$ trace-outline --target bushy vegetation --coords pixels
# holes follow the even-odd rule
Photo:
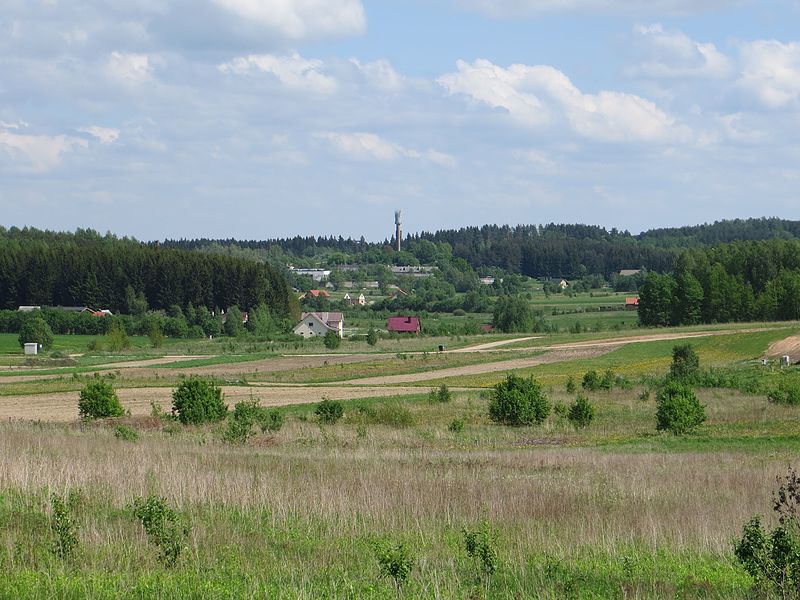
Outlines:
[[[391,579],[398,590],[401,588],[408,578],[415,565],[415,560],[413,555],[404,543],[395,544],[387,540],[379,540],[373,543],[374,553],[379,566],[380,575]]]
[[[22,346],[27,343],[36,343],[44,350],[51,350],[53,342],[53,332],[45,320],[40,317],[37,310],[33,315],[25,319],[22,323],[19,334],[19,344]]]
[[[68,559],[75,553],[79,542],[77,534],[77,530],[71,508],[72,503],[55,493],[51,495],[51,526],[54,536],[52,548],[53,553],[58,557],[62,559]]]
[[[474,531],[467,528],[462,528],[462,533],[464,537],[464,545],[467,555],[478,562],[480,574],[478,580],[487,579],[494,575],[498,567],[498,553],[496,545],[496,532],[492,531],[488,522],[483,520]]]
[[[769,390],[767,394],[769,401],[779,404],[795,406],[800,405],[800,381],[796,378],[787,376],[783,376],[775,387]]]
[[[677,435],[688,433],[694,430],[706,420],[705,408],[698,400],[692,388],[688,385],[676,380],[669,380],[657,394],[657,410],[656,415],[657,429],[669,431]]]
[[[691,344],[675,345],[672,351],[672,362],[670,368],[670,376],[679,379],[689,379],[696,376],[700,368],[700,361],[698,356]]]
[[[510,373],[505,380],[495,385],[489,404],[489,415],[492,420],[501,424],[513,426],[528,426],[538,424],[544,421],[550,413],[551,406],[542,388],[541,384],[532,377],[525,379]]]
[[[447,385],[443,383],[439,388],[431,389],[429,393],[429,400],[433,403],[446,403],[452,401],[452,395]]]
[[[344,413],[344,408],[341,402],[335,400],[323,399],[317,406],[314,412],[320,422],[326,424],[334,424],[340,420]]]
[[[179,384],[172,394],[173,400],[172,413],[184,424],[191,424],[195,425],[222,420],[227,414],[228,409],[223,400],[222,390],[211,381],[196,377],[190,377]]]
[[[573,404],[569,408],[567,415],[569,421],[577,428],[584,428],[589,426],[595,417],[595,408],[591,403],[586,395],[582,394],[578,394]]]
[[[150,542],[157,548],[159,560],[167,567],[174,567],[178,562],[182,553],[185,549],[190,531],[190,527],[186,521],[164,498],[151,494],[146,498],[135,498],[131,506],[133,514],[140,522]]]
[[[332,330],[328,330],[323,338],[323,342],[326,348],[333,350],[338,349],[341,344],[341,339],[338,333]]]
[[[128,426],[124,425],[119,425],[115,427],[114,432],[115,437],[123,441],[133,442],[137,442],[139,439],[139,433],[134,429]]]
[[[119,417],[123,415],[124,411],[116,393],[111,384],[99,378],[89,382],[81,391],[78,403],[79,416],[83,419],[97,419],[104,418]]]

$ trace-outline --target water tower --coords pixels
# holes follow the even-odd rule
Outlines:
[[[395,213],[395,221],[396,231],[395,235],[396,241],[396,251],[400,253],[401,247],[401,237],[402,233],[401,226],[402,221],[401,220],[401,211],[396,209]]]

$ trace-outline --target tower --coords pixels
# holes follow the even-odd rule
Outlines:
[[[401,238],[402,234],[401,225],[401,211],[396,209],[395,214],[395,219],[396,231],[395,235],[396,239],[396,251],[399,252],[401,251]]]

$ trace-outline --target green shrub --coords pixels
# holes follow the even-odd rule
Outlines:
[[[124,412],[116,393],[111,385],[101,379],[95,379],[87,384],[80,392],[78,406],[79,414],[82,419],[91,419],[117,417],[122,416]]]
[[[258,416],[258,420],[262,433],[264,433],[268,431],[274,433],[280,431],[284,424],[284,414],[278,409],[267,410],[262,408]]]
[[[223,438],[227,443],[236,444],[245,444],[249,438],[254,435],[253,428],[258,418],[260,411],[257,400],[250,400],[237,403],[228,420],[226,429],[223,434]]]
[[[795,406],[800,404],[800,382],[795,379],[790,379],[784,376],[776,387],[769,391],[767,396],[770,401],[778,404]]]
[[[584,374],[581,385],[584,390],[591,391],[597,391],[600,387],[600,377],[594,369]]]
[[[342,403],[335,400],[323,399],[317,406],[314,412],[320,422],[326,424],[334,424],[342,418],[344,411]]]
[[[149,341],[152,348],[159,348],[163,345],[164,337],[163,333],[161,329],[157,323],[153,322],[150,327],[148,334]]]
[[[116,352],[130,347],[130,341],[124,328],[120,322],[114,321],[105,335],[106,345],[110,351]]]
[[[37,314],[35,314],[25,319],[21,326],[18,341],[21,347],[26,343],[35,343],[39,344],[42,350],[49,351],[52,347],[54,339],[53,333],[47,322]]]
[[[573,377],[570,375],[567,380],[565,386],[566,392],[570,394],[574,393],[576,390],[576,384]]]
[[[172,567],[176,565],[182,552],[186,546],[190,530],[189,526],[183,518],[167,503],[166,499],[151,494],[148,498],[135,498],[132,507],[133,514],[140,522],[149,540],[159,550],[159,559],[166,567]]]
[[[371,346],[375,346],[378,341],[378,336],[377,332],[374,327],[370,327],[366,335],[366,342]]]
[[[375,412],[374,421],[375,423],[397,428],[405,428],[411,426],[414,422],[413,415],[409,409],[399,403],[390,403],[379,406]]]
[[[380,571],[381,577],[391,577],[398,591],[405,582],[413,569],[415,562],[414,558],[403,543],[395,545],[387,541],[378,541],[373,544],[374,553],[378,563]]]
[[[464,430],[465,424],[463,420],[459,419],[454,419],[448,426],[448,430],[454,433],[460,433]]]
[[[775,596],[786,599],[800,597],[800,478],[794,469],[789,469],[786,478],[778,478],[779,486],[773,495],[773,509],[778,519],[778,525],[767,535],[759,517],[752,518],[743,526],[742,538],[734,545],[734,554],[765,597]]]
[[[62,559],[68,559],[74,552],[78,545],[77,531],[70,508],[69,503],[56,494],[52,494],[51,499],[51,505],[52,515],[51,526],[55,539],[53,543],[52,550],[55,555]]]
[[[589,426],[594,418],[595,414],[595,409],[585,394],[578,394],[575,401],[570,407],[568,413],[568,420],[577,428],[584,428]]]
[[[115,437],[123,441],[133,442],[137,442],[139,439],[139,433],[134,429],[128,426],[123,425],[119,425],[115,428],[114,433]]]
[[[677,435],[690,432],[704,422],[706,418],[704,406],[700,403],[691,387],[674,379],[667,382],[665,386],[658,392],[656,400],[657,404],[657,410],[656,417],[658,430],[667,430]]]
[[[543,422],[549,414],[551,408],[548,400],[542,390],[541,384],[532,377],[524,379],[512,374],[508,375],[506,379],[495,385],[489,404],[489,415],[491,420],[505,425],[516,426],[527,426]]]
[[[465,549],[468,555],[479,562],[482,575],[488,579],[492,575],[496,572],[498,564],[498,555],[496,547],[496,535],[490,528],[488,522],[482,520],[477,529],[471,531],[466,528],[462,529]]]
[[[452,401],[452,395],[447,385],[443,383],[439,388],[435,388],[430,390],[429,395],[429,400],[434,403],[446,403]]]
[[[691,344],[675,345],[672,350],[672,362],[670,368],[670,376],[679,379],[685,379],[693,377],[699,371],[699,357],[693,348]]]
[[[613,390],[614,385],[616,378],[615,373],[609,369],[605,371],[600,379],[598,389],[606,391],[610,391]]]
[[[334,350],[340,347],[341,343],[341,339],[338,333],[330,329],[325,335],[323,339],[323,342],[326,348]]]
[[[190,377],[179,384],[172,394],[173,400],[172,413],[184,424],[199,424],[223,420],[227,414],[228,409],[224,403],[221,389],[212,382],[207,380],[195,377]]]

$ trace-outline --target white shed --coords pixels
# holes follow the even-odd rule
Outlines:
[[[27,355],[37,355],[38,353],[38,344],[36,343],[25,343],[24,346],[24,354]]]

